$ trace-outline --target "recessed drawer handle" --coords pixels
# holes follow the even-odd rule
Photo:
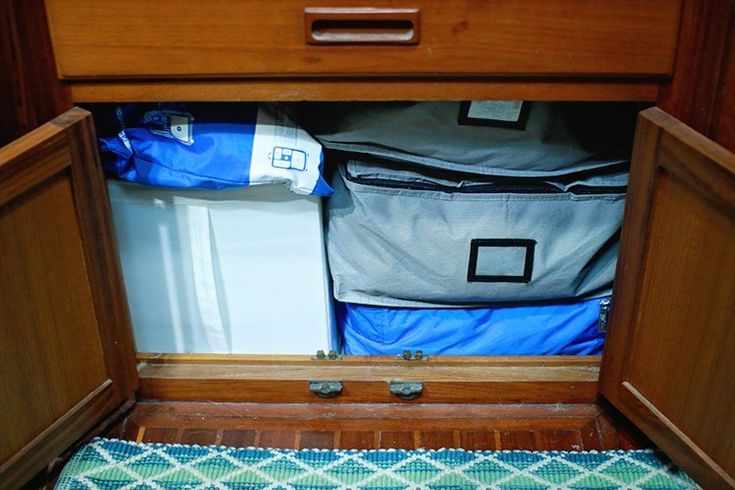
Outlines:
[[[306,43],[311,44],[391,44],[414,45],[419,43],[419,9],[415,8],[306,8],[304,12],[305,17]]]

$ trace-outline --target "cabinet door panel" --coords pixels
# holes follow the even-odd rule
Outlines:
[[[735,360],[735,203],[735,156],[658,109],[650,109],[641,114],[632,165],[631,183],[615,291],[615,301],[601,375],[602,393],[635,422],[658,444],[707,488],[735,486]]]
[[[104,187],[94,148],[94,136],[88,112],[75,109],[0,150],[0,328],[0,383],[2,432],[0,448],[0,479],[12,487],[20,485],[126,399],[132,398],[137,383],[127,315],[119,289],[120,277],[109,234],[106,199],[97,200]]]

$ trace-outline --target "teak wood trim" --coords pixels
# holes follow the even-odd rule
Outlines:
[[[622,77],[669,76],[672,71],[681,11],[681,0],[614,0],[558,0],[551,2],[540,0],[477,2],[472,0],[412,0],[408,5],[392,0],[373,0],[367,7],[408,7],[421,9],[421,44],[413,46],[313,46],[304,44],[303,12],[306,7],[355,7],[349,0],[309,2],[305,0],[281,0],[275,5],[257,0],[209,0],[206,4],[195,2],[129,0],[123,3],[94,0],[45,0],[59,77],[69,80],[150,77],[186,78],[199,76],[222,77],[302,75],[337,76],[413,75],[418,73],[439,76],[597,76]],[[164,36],[176,42],[161,42],[163,28]],[[98,21],[115,18],[113,25]]]
[[[735,67],[732,45],[735,40],[735,31],[732,26],[735,4],[734,0],[684,0],[682,7],[681,22],[673,76],[662,87],[657,105],[695,130],[709,137],[717,139],[713,133],[718,122],[718,112],[723,106],[723,99],[734,92],[730,86],[726,93],[721,90],[726,82],[726,73]],[[727,47],[728,37],[731,46]]]
[[[644,266],[645,246],[639,245],[645,242],[650,216],[647,211],[651,206],[656,168],[654,163],[662,128],[650,122],[647,117],[659,119],[660,109],[639,115],[633,150],[632,160],[640,163],[631,167],[630,176],[623,221],[625,225],[621,238],[622,259],[617,264],[613,295],[615,299],[615,307],[611,310],[609,322],[609,331],[604,348],[603,363],[600,379],[601,392],[614,403],[621,389],[620,381],[624,366],[628,360],[627,340],[616,334],[618,330],[626,329],[635,319],[642,284],[637,279]],[[621,284],[627,285],[624,289]]]
[[[379,403],[406,402],[389,393],[388,384],[391,380],[420,381],[424,383],[424,393],[413,402],[429,403],[594,403],[597,396],[598,367],[596,360],[586,363],[568,362],[546,363],[542,361],[514,364],[510,359],[498,362],[455,363],[436,361],[399,361],[377,358],[367,365],[364,360],[348,361],[315,361],[296,363],[281,360],[269,362],[263,360],[250,364],[243,361],[226,363],[221,359],[214,363],[144,362],[139,365],[140,395],[142,399],[171,400],[208,400],[226,402],[270,402],[305,403],[324,400],[309,392],[308,382],[312,380],[341,380],[345,384],[342,393],[328,402]]]
[[[70,146],[73,162],[72,179],[76,213],[79,224],[93,300],[108,374],[114,380],[120,399],[134,399],[138,384],[137,373],[135,367],[135,350],[119,255],[114,235],[110,205],[97,147],[94,127],[90,113],[76,107],[55,120],[64,123],[66,118],[75,119],[80,117],[79,122],[69,127],[69,140],[75,143]]]
[[[46,124],[29,133],[24,137],[0,148],[0,203],[0,207],[66,168],[71,164],[66,133],[66,128],[51,124]]]
[[[207,364],[211,365],[226,364],[267,365],[278,367],[284,367],[304,365],[314,366],[328,366],[332,365],[349,366],[382,365],[406,366],[407,364],[420,365],[429,363],[433,366],[479,366],[510,367],[530,366],[535,367],[561,367],[578,366],[599,368],[602,356],[454,356],[445,355],[439,356],[427,356],[424,361],[406,361],[396,356],[383,356],[349,355],[341,356],[336,360],[316,360],[306,355],[208,354],[154,353],[139,352],[136,357],[138,363],[161,364]]]
[[[592,404],[567,404],[560,410],[558,404],[400,404],[393,403],[387,404],[365,403],[361,404],[305,403],[224,403],[198,402],[164,402],[142,401],[135,406],[135,417],[145,418],[149,426],[165,427],[172,418],[185,420],[195,426],[198,420],[203,425],[210,425],[212,419],[232,419],[231,425],[236,428],[239,420],[277,419],[299,422],[306,426],[309,421],[326,418],[364,420],[374,419],[404,421],[410,419],[436,420],[441,423],[449,419],[453,425],[464,419],[470,428],[473,419],[512,419],[517,420],[535,418],[543,419],[552,416],[559,419],[593,417],[603,414],[603,410],[600,406]]]
[[[158,80],[87,82],[77,82],[70,84],[73,99],[77,102],[145,102],[195,100],[200,101],[353,101],[440,100],[461,100],[480,99],[598,101],[654,101],[658,98],[659,82],[654,80],[610,80],[606,79],[568,80],[534,80],[515,78],[500,79],[424,78],[408,78],[344,79],[337,78],[327,79],[309,78],[222,80],[190,80],[184,81]]]
[[[44,423],[44,430],[27,443],[0,467],[0,480],[11,488],[20,486],[121,403],[134,398],[137,384],[133,343],[116,250],[114,246],[105,185],[97,155],[96,144],[90,113],[76,107],[0,150],[0,205],[13,205],[12,199],[20,199],[46,182],[56,178],[68,181],[71,185],[70,204],[73,208],[79,232],[79,243],[84,250],[84,266],[70,272],[86,275],[94,309],[93,326],[98,329],[105,370],[99,384],[90,393],[85,390],[80,401],[72,400],[74,407],[64,408]],[[54,361],[46,359],[34,359],[34,362]],[[72,330],[77,325],[63,325]]]
[[[0,66],[4,72],[0,80],[0,108],[0,146],[7,144],[69,109],[73,106],[69,87],[57,78],[54,58],[43,0],[25,0],[21,1],[0,1]]]
[[[90,113],[80,108],[75,108],[0,149],[0,206],[65,169],[70,168],[75,204],[90,280],[108,371],[121,395],[131,399],[137,387],[134,348],[117,249],[114,239],[111,216]]]
[[[649,448],[653,445],[614,413],[600,406],[589,404],[514,404],[508,405],[486,404],[380,404],[286,403],[274,404],[252,403],[178,402],[141,401],[107,436],[148,443],[210,444],[239,447],[256,446],[271,446],[296,449],[373,449],[382,448],[419,449],[461,448],[468,450],[547,450],[581,451]]]
[[[662,423],[671,433],[661,432],[661,436],[667,438],[666,444],[657,441],[663,448],[685,444],[688,450],[675,452],[677,463],[690,473],[696,476],[698,483],[703,484],[704,488],[735,488],[735,479],[729,475],[693,441],[652,404],[631,383],[623,382],[624,390],[620,397],[628,405],[632,407],[641,407],[635,411],[641,413],[650,413],[650,417],[636,417],[636,426],[645,432],[660,432],[658,428]]]
[[[3,488],[19,488],[40,470],[60,454],[74,441],[78,439],[97,424],[98,420],[112,410],[118,405],[112,380],[108,379],[42,432],[0,467],[0,479],[3,483]]]
[[[645,294],[644,274],[651,246],[649,231],[655,217],[653,202],[656,197],[656,175],[663,173],[675,177],[703,199],[711,201],[713,207],[731,216],[735,205],[735,156],[731,153],[659,109],[651,108],[640,114],[636,137],[628,198],[624,219],[625,225],[621,242],[621,259],[618,263],[614,293],[615,306],[612,310],[601,371],[600,387],[603,394],[678,464],[686,470],[706,488],[735,488],[735,480],[719,466],[693,442],[691,433],[688,437],[663,413],[640,392],[628,378],[633,356],[641,353],[637,342],[642,314],[640,300]],[[726,419],[716,423],[728,423]]]

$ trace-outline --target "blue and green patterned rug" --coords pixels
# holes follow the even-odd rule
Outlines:
[[[315,490],[320,489],[429,489],[433,490],[494,489],[512,490],[529,489],[680,489],[699,488],[684,472],[674,467],[658,453],[649,450],[588,452],[470,451],[458,449],[426,450],[295,450],[191,446],[172,444],[142,444],[126,441],[97,438],[81,448],[65,467],[56,485],[56,490],[97,489],[218,489],[222,490],[267,489]]]

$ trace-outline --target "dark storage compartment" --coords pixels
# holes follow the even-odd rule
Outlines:
[[[343,334],[345,354],[399,354],[406,350],[425,354],[484,355],[601,354],[617,257],[637,104],[503,101],[467,101],[462,102],[310,104],[302,108],[302,123],[329,151],[334,195],[327,200],[327,251],[338,308],[338,322]]]
[[[277,108],[323,145],[326,157],[320,164],[336,192],[324,201],[325,240],[344,354],[393,354],[418,350],[431,355],[600,355],[605,334],[600,319],[607,315],[615,270],[636,104],[497,101],[418,103],[303,103]],[[167,149],[156,153],[156,166],[188,173],[183,157],[195,141],[216,140],[223,132],[248,130],[254,136],[247,146],[250,170],[273,166],[281,174],[301,171],[274,159],[281,145],[268,139],[283,133],[276,118],[255,118],[253,105],[244,105],[252,128],[227,122],[239,121],[236,104],[221,105],[224,119],[213,137],[202,132],[205,125],[217,121],[218,104],[188,105],[206,111],[206,117],[188,117],[184,140],[173,123],[180,120],[185,104],[150,105],[140,110],[135,145],[131,145],[121,116],[129,109],[111,106],[97,107],[99,114],[118,114],[102,119],[103,158],[110,153],[117,163],[123,151],[126,165],[146,164],[127,174],[145,178],[149,155],[159,140]],[[189,295],[190,313],[182,324],[168,330],[180,337],[220,338],[210,313],[248,291],[249,286]],[[211,271],[192,275],[192,284],[209,277],[212,285],[222,285],[228,263],[220,263],[218,251],[213,260],[201,261],[201,254],[176,254],[182,269],[196,271],[209,264]],[[133,319],[160,318],[146,311],[163,306],[171,293],[150,291],[142,295],[128,284]],[[118,226],[126,279],[133,278],[130,245],[139,242]],[[246,234],[239,234],[227,256],[251,253]],[[263,284],[266,296],[278,298],[289,276]],[[191,343],[209,352],[247,352],[208,341]],[[226,173],[233,173],[236,132],[228,141]],[[170,128],[149,114],[168,110],[177,109],[168,119]],[[227,226],[234,230],[251,226],[246,222],[232,215]],[[112,199],[117,225],[124,223],[119,199]],[[243,337],[233,324],[223,333],[234,339]],[[218,250],[220,237],[210,231],[211,250]],[[224,320],[234,315],[230,309],[216,317]],[[324,350],[335,348],[334,340],[324,343]],[[332,330],[330,326],[309,325],[303,327]],[[269,344],[266,352],[278,352],[278,346]],[[135,299],[156,297],[160,303]],[[256,184],[244,178],[241,185]],[[275,259],[263,256],[264,264]]]

